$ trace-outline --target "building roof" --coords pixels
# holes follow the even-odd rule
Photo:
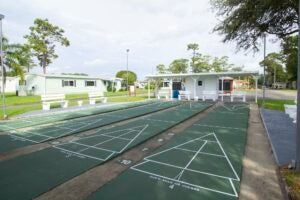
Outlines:
[[[100,77],[92,76],[76,75],[69,74],[71,75],[65,74],[26,74],[29,75],[38,76],[50,78],[70,78],[81,79],[85,79],[102,80],[106,80],[110,81],[115,80],[123,80],[119,78]]]
[[[191,73],[173,74],[165,74],[151,75],[147,75],[146,78],[148,79],[152,79],[169,78],[178,78],[191,77],[208,76],[213,76],[220,77],[227,76],[225,77],[231,76],[229,77],[247,76],[255,76],[259,75],[259,72],[257,71],[245,71],[241,72],[214,72],[196,73]]]

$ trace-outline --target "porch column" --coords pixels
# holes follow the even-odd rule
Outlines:
[[[221,80],[221,90],[222,92],[221,101],[225,100],[224,99],[224,90],[223,86],[224,82],[224,77],[222,77]]]
[[[158,93],[158,80],[155,80],[155,99],[157,97]]]
[[[194,100],[197,95],[196,94],[196,82],[197,82],[196,78],[193,78],[194,82]]]
[[[150,100],[150,78],[148,81],[148,100]]]
[[[254,77],[255,81],[255,103],[257,103],[258,93],[257,89],[258,87],[258,77],[256,76]]]
[[[172,101],[173,97],[173,79],[171,78],[169,83],[170,85],[170,98]]]

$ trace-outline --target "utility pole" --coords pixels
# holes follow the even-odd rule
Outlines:
[[[298,51],[297,58],[298,56],[298,61],[297,82],[297,116],[296,133],[296,170],[299,171],[300,171],[300,126],[299,122],[300,116],[300,102],[299,104],[300,94],[299,90],[300,88],[300,80],[299,82],[300,76],[300,31],[298,31]],[[300,16],[298,12],[298,27],[300,27]],[[300,10],[300,0],[299,0],[298,6]]]
[[[4,71],[4,63],[3,46],[3,41],[2,24],[2,20],[4,19],[4,15],[0,14],[0,53],[1,65],[1,69],[2,85],[2,102],[3,106],[2,104],[3,114],[3,119],[6,119],[7,118],[6,114],[6,110],[5,93],[5,88]]]

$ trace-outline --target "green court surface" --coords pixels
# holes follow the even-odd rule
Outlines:
[[[196,200],[238,200],[240,184],[240,179],[242,172],[242,160],[244,153],[246,138],[249,108],[247,104],[232,104],[228,103],[223,106],[217,108],[203,119],[197,122],[163,146],[150,155],[146,157],[139,163],[135,165],[114,180],[105,185],[88,198],[90,200],[97,200],[101,199],[110,200],[122,199],[127,200]]]
[[[65,136],[96,128],[118,122],[128,119],[140,116],[172,107],[180,104],[181,103],[172,101],[170,102],[159,102],[137,107],[127,109],[123,109],[119,111],[111,112],[97,115],[93,115],[89,117],[75,119],[71,120],[63,121],[64,122],[46,126],[40,127],[27,130],[12,130],[6,135],[0,135],[0,153],[6,152],[18,148],[59,138]]]
[[[150,103],[154,103],[154,101],[141,101],[143,102],[127,103],[126,103],[114,105],[103,106],[94,108],[84,109],[75,111],[71,111],[53,114],[41,115],[29,117],[18,119],[0,122],[0,131],[5,131],[12,130],[39,125],[48,124],[50,123],[59,122],[64,120],[68,120],[76,118],[89,116],[91,115],[95,115],[108,112],[140,106],[146,105]]]
[[[0,198],[12,200],[19,199],[31,199],[84,172],[112,158],[162,132],[191,117],[207,108],[210,104],[200,103],[192,103],[190,104],[183,104],[171,110],[167,110],[158,112],[129,123],[111,128],[101,129],[89,136],[82,136],[77,140],[72,141],[65,143],[58,144],[52,147],[26,155],[17,157],[12,159],[0,162]]]

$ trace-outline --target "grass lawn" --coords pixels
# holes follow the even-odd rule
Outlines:
[[[265,102],[265,108],[268,109],[282,111],[284,111],[284,104],[291,104],[291,105],[295,104],[294,101],[295,100],[276,100],[266,99]],[[259,107],[262,107],[263,102],[262,99],[259,99],[258,102]]]
[[[40,97],[39,95],[29,96],[16,96],[15,93],[6,93],[6,104],[7,106],[18,105],[29,104],[40,103],[41,101]],[[67,94],[66,97],[67,100],[86,99],[88,99],[88,93],[80,93],[78,94]],[[128,94],[128,92],[126,91],[122,91],[118,92],[105,92],[105,94],[104,95],[108,97],[115,96],[124,96]],[[145,94],[149,91],[142,89],[137,89],[137,93],[135,94]],[[2,101],[0,101],[0,105],[2,105]]]
[[[114,97],[108,98],[108,102],[131,102],[145,100],[149,98],[146,96],[131,96],[129,97]]]
[[[121,91],[117,92],[105,92],[104,95],[108,97],[111,96],[123,96],[128,95],[128,91]],[[140,89],[138,88],[136,92],[136,94],[147,94],[148,92],[148,90],[144,89]],[[153,92],[153,90],[150,91]]]
[[[300,172],[296,172],[285,168],[286,169],[281,169],[281,174],[288,186],[289,193],[292,198],[292,199],[296,200],[300,200]]]
[[[233,91],[240,92],[245,92],[250,93],[254,93],[257,91],[254,89],[236,89]],[[258,92],[262,91],[260,90],[262,89],[258,89]]]
[[[9,107],[6,111],[8,118],[25,113],[31,111],[37,110],[41,110],[43,106],[39,105],[32,105],[34,106],[28,105],[23,105],[25,106],[21,106],[10,108]],[[130,97],[112,97],[108,98],[108,102],[131,102],[145,100],[149,97],[143,96],[132,96]],[[69,103],[69,107],[78,105],[76,101],[70,101]],[[3,119],[3,111],[1,106],[0,111],[0,119]],[[53,104],[52,103],[51,108],[56,108],[61,106],[58,104]],[[82,98],[85,99],[82,104],[89,104],[89,101],[86,99],[88,98]],[[73,100],[74,98],[76,96],[73,96]],[[77,95],[76,97],[78,97]],[[72,96],[71,97],[72,99]]]

